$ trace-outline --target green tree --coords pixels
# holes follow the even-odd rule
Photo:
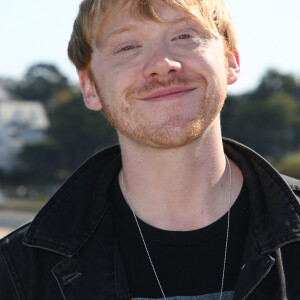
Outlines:
[[[276,166],[279,172],[300,179],[300,152],[296,153],[294,153],[287,156],[281,159]]]
[[[47,104],[48,100],[54,97],[55,94],[62,90],[70,88],[67,78],[59,71],[57,67],[51,64],[36,64],[30,67],[27,71],[22,81],[17,83],[15,87],[9,91],[17,98],[24,100],[35,100],[40,101]]]
[[[286,93],[293,95],[296,91],[299,86],[297,81],[295,77],[291,74],[284,74],[274,69],[269,69],[262,78],[258,86],[255,91],[251,95],[251,100],[258,100],[267,99],[271,96],[275,94],[279,94]]]
[[[20,158],[24,163],[25,167],[22,171],[23,175],[23,184],[31,184],[52,183],[57,181],[61,178],[57,178],[57,172],[58,164],[60,160],[59,155],[60,155],[59,150],[56,144],[49,139],[48,139],[42,144],[34,144],[25,146],[20,154]]]
[[[223,134],[244,143],[257,151],[261,154],[267,156],[279,156],[294,150],[299,146],[300,120],[299,117],[300,105],[294,97],[290,94],[281,94],[277,93],[266,99],[259,101],[252,101],[246,98],[238,97],[232,97],[227,100],[222,114]]]

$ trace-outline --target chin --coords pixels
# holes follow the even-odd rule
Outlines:
[[[192,109],[193,111],[186,112],[184,117],[183,110],[167,114],[163,116],[161,114],[157,114],[154,116],[147,116],[134,109],[127,111],[124,110],[118,111],[115,108],[108,105],[103,105],[103,110],[106,116],[112,125],[123,136],[129,141],[139,145],[149,146],[155,148],[176,148],[184,146],[191,143],[200,137],[213,121],[219,112],[221,106],[217,106],[215,101],[211,107],[205,103],[201,102],[201,107]]]
[[[129,131],[122,128],[120,128],[117,130],[129,139],[138,144],[141,144],[155,148],[161,149],[178,148],[187,145],[191,143],[201,136],[207,127],[202,122],[198,121],[188,125],[189,126],[178,126],[178,124],[175,126],[161,126],[158,128],[148,127],[140,126],[137,130],[133,130]]]

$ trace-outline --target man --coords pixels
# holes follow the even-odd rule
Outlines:
[[[265,160],[247,147],[221,137],[220,113],[226,97],[227,86],[237,81],[240,74],[239,59],[233,25],[228,11],[222,0],[145,0],[141,1],[99,0],[84,0],[81,5],[69,46],[69,56],[79,72],[81,86],[86,106],[93,110],[102,110],[118,132],[121,146],[107,149],[91,158],[74,173],[39,213],[34,220],[3,240],[0,249],[0,299],[160,299],[288,299],[293,300],[300,299],[300,210],[299,199],[300,184],[298,180],[280,176]]]

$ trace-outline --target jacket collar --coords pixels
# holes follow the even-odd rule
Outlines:
[[[77,253],[93,233],[99,224],[109,204],[107,192],[112,179],[121,167],[120,146],[114,146],[93,156],[77,169],[41,210],[33,220],[24,238],[24,245],[46,249],[62,255],[70,257]],[[226,153],[242,170],[249,192],[252,213],[250,217],[250,229],[258,252],[262,254],[274,251],[278,247],[300,239],[300,209],[299,200],[290,187],[270,164],[251,149],[234,141],[224,138],[224,148]],[[293,188],[300,190],[300,181],[293,180]]]
[[[114,176],[121,167],[121,158],[119,145],[106,149],[93,156],[85,162],[72,174],[34,218],[24,237],[23,244],[30,246],[40,248],[52,251],[59,254],[70,257],[77,253],[94,232],[101,220],[108,206],[108,198],[107,194],[109,186],[112,181]]]
[[[300,181],[286,176],[281,176],[265,159],[249,148],[237,142],[228,139],[224,139],[224,146],[225,152],[241,169],[249,191],[249,196],[251,209],[250,224],[250,228],[257,251],[261,254],[271,253],[281,246],[300,240],[300,209],[299,198],[295,193],[300,191]]]

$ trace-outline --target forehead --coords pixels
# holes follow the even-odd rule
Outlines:
[[[151,25],[151,21],[155,22],[166,23],[175,23],[179,22],[193,19],[200,22],[198,18],[191,13],[180,10],[167,4],[161,0],[156,0],[151,2],[151,7],[148,6],[143,9],[139,1],[127,1],[125,5],[116,7],[108,14],[106,16],[100,24],[98,24],[97,44],[103,37],[109,35],[114,32],[121,32],[123,28],[134,25],[142,25],[146,23]]]
[[[172,0],[170,3],[166,3],[166,0],[144,0],[144,2],[141,0],[127,0],[123,1],[119,1],[110,7],[112,8],[107,12],[107,16],[109,19],[114,18],[120,17],[120,16],[124,18],[124,15],[131,18],[146,19],[150,19],[154,21],[166,21],[170,20],[178,14],[183,13],[183,6],[179,10],[179,6],[175,8],[174,3],[172,6]],[[185,10],[185,13],[188,14],[192,11],[192,7],[188,7],[190,8]]]

